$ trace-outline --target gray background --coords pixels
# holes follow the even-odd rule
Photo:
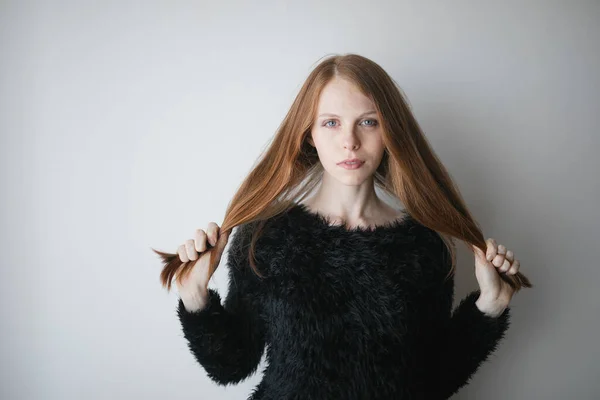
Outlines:
[[[331,1],[190,2],[2,2],[0,6],[1,79],[0,103],[2,208],[0,395],[2,399],[87,399],[244,398],[261,378],[261,371],[236,387],[221,388],[210,381],[188,351],[175,315],[176,291],[168,293],[159,285],[160,262],[150,247],[170,252],[210,221],[221,223],[227,202],[279,125],[305,77],[323,55],[356,51],[381,64],[400,83],[433,147],[452,174],[487,237],[493,237],[513,251],[536,288],[520,292],[512,299],[513,324],[501,346],[455,399],[593,399],[600,390],[598,328],[600,302],[598,256],[599,138],[600,2],[594,1],[425,2]],[[471,255],[461,246],[455,303],[476,286]],[[227,292],[226,268],[220,268],[210,285]]]

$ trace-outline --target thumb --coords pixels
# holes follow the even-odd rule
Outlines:
[[[229,236],[231,231],[219,231],[219,236],[217,240],[216,246],[219,252],[223,251],[228,241]]]
[[[475,246],[473,246],[475,257],[480,260],[486,259],[485,254],[479,247]]]

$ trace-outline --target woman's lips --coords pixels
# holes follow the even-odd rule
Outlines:
[[[349,163],[343,162],[337,164],[343,168],[351,170],[360,168],[364,163],[364,161],[359,161],[355,163]]]

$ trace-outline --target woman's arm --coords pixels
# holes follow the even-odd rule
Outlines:
[[[209,289],[208,303],[200,310],[191,312],[186,310],[182,300],[178,301],[177,312],[185,339],[191,352],[213,381],[221,385],[237,383],[251,375],[256,371],[265,347],[265,324],[260,316],[258,308],[259,284],[258,278],[250,268],[247,255],[252,228],[248,223],[237,227],[231,240],[229,252],[227,254],[227,263],[229,270],[229,281],[227,297],[222,305],[220,294],[215,289]]]
[[[452,313],[454,294],[454,276],[444,279],[451,267],[451,255],[438,234],[427,235],[425,241],[421,242],[424,256],[422,267],[436,271],[436,279],[423,293],[423,312],[426,320],[432,322],[427,325],[425,336],[429,343],[428,348],[431,379],[427,385],[431,392],[431,399],[447,399],[467,383],[486,359],[495,351],[510,325],[510,307],[506,307],[499,315],[495,316],[483,311],[478,307],[477,302],[480,294],[479,290],[472,291],[463,298]]]
[[[468,294],[459,304],[450,317],[453,292],[450,296],[450,306],[447,313],[444,317],[436,336],[434,346],[434,368],[436,379],[432,384],[436,394],[435,399],[446,399],[456,392],[468,382],[478,369],[481,364],[495,351],[509,326],[510,314],[510,307],[505,308],[499,316],[493,317],[486,314],[477,307],[476,302],[479,297],[480,291],[476,290]],[[448,287],[444,296],[448,296]]]

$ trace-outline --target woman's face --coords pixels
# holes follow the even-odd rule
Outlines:
[[[381,130],[381,125],[373,102],[359,91],[352,83],[342,78],[335,78],[325,86],[320,95],[316,119],[312,126],[309,141],[316,149],[320,160],[326,172],[339,181],[347,185],[358,185],[372,177],[381,162],[384,152],[384,147]],[[352,158],[359,159],[363,162],[359,169],[346,169],[339,163]]]

